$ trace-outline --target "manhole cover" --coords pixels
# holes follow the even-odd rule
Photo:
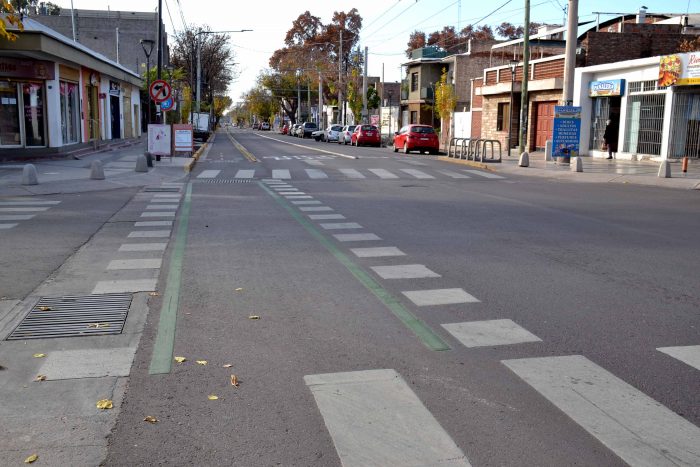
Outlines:
[[[146,192],[179,192],[181,188],[175,187],[147,187],[143,190]]]
[[[120,334],[123,329],[132,298],[131,293],[117,293],[113,294],[101,294],[82,296],[42,297],[7,339],[9,340],[87,336],[94,335]]]
[[[239,183],[249,183],[253,181],[253,179],[202,179],[197,181],[204,183],[224,184]]]

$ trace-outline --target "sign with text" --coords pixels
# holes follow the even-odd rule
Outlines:
[[[589,97],[597,97],[620,96],[624,94],[625,79],[616,79],[612,80],[594,81],[589,84]]]
[[[555,110],[553,128],[553,157],[566,159],[572,157],[577,157],[579,153],[579,147],[581,120],[581,107],[575,106],[555,106]]]
[[[173,127],[174,138],[173,143],[175,153],[176,152],[193,152],[193,129],[192,125],[186,124],[174,124]]]
[[[690,53],[684,53],[662,56],[660,57],[658,83],[658,87],[666,87],[676,85],[695,85],[700,84],[700,52],[692,52]]]
[[[153,155],[170,156],[171,154],[171,129],[170,125],[164,124],[148,124],[148,152]]]

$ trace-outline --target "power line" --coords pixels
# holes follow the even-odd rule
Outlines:
[[[460,0],[457,0],[434,14],[423,20],[419,23],[416,24],[410,28],[383,40],[382,39],[378,39],[378,41],[384,42],[384,41],[392,39],[413,29],[426,21],[427,21],[438,15],[456,4]]]
[[[169,18],[171,22],[172,28],[173,26],[173,31],[176,32],[177,30],[174,24],[174,22],[172,18],[168,2],[169,1],[165,0],[166,9],[168,13]]]
[[[400,3],[401,0],[397,0],[396,3],[395,3],[382,13],[369,24],[364,28],[368,29],[386,14]]]
[[[382,28],[386,26],[408,11],[410,9],[416,5],[420,0],[415,0],[415,2],[411,4],[405,9],[400,13],[382,25]],[[367,36],[370,37],[378,31],[382,29],[380,27],[379,29],[373,33],[371,33]]]

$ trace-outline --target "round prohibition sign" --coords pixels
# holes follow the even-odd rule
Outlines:
[[[149,92],[150,96],[156,103],[160,103],[166,100],[170,97],[172,89],[170,85],[166,81],[162,80],[156,80],[150,85]]]

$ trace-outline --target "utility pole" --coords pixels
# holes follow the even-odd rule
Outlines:
[[[319,70],[318,77],[319,82],[318,87],[318,91],[319,95],[318,100],[318,123],[319,129],[323,129],[325,125],[324,124],[324,120],[322,115],[323,107],[323,89],[322,76]]]
[[[311,116],[311,109],[312,111],[311,101],[310,80],[309,81],[307,77],[307,100],[308,104],[307,109],[308,107],[307,116],[307,121],[311,122],[312,121]]]
[[[528,110],[528,105],[529,101],[528,94],[529,66],[529,39],[530,17],[530,0],[525,0],[524,36],[523,47],[523,74],[521,88],[520,130],[518,154],[522,154],[525,150],[527,142]]]
[[[365,47],[364,52],[364,68],[362,93],[363,103],[363,111],[364,123],[369,123],[368,105],[367,96],[367,90],[368,82],[367,84],[368,64],[367,62],[368,58],[368,47]]]
[[[569,0],[568,9],[565,57],[563,89],[563,98],[562,100],[564,105],[572,105],[573,100],[574,73],[576,58],[577,35],[578,15],[578,0]]]
[[[163,63],[162,38],[162,0],[159,0],[158,7],[157,39],[157,79],[160,80],[161,76]],[[162,118],[162,114],[160,110],[160,105],[158,105],[158,110],[157,114],[158,118],[158,123],[162,123],[161,118]]]
[[[343,94],[342,89],[342,82],[343,60],[343,31],[344,30],[340,29],[339,55],[339,68],[338,91],[338,124],[344,125],[342,110],[342,98]]]
[[[301,96],[301,92],[300,81],[299,72],[297,72],[297,123],[301,123],[301,103],[302,105]]]

